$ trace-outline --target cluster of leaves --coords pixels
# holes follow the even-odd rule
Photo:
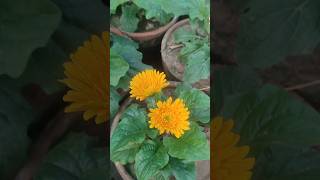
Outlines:
[[[268,1],[250,0],[244,1],[230,0],[240,13],[240,30],[238,37],[236,50],[238,67],[225,66],[221,68],[216,68],[214,72],[214,80],[213,97],[215,104],[214,114],[235,120],[235,131],[240,134],[240,145],[249,145],[251,149],[250,156],[256,158],[252,179],[264,180],[269,179],[319,179],[320,152],[311,147],[320,144],[320,114],[306,103],[300,100],[283,89],[269,84],[263,84],[256,70],[269,67],[284,60],[288,55],[292,55],[311,52],[320,42],[319,20],[320,16],[320,3],[316,0],[305,0],[283,1],[272,0]]]
[[[48,94],[54,93],[63,89],[65,87],[57,81],[63,78],[63,63],[69,59],[69,55],[79,46],[93,34],[101,36],[102,32],[107,30],[108,24],[108,16],[107,7],[99,0],[32,0],[28,1],[20,0],[5,0],[0,2],[0,22],[1,26],[0,35],[0,81],[1,85],[0,90],[0,148],[0,175],[2,179],[13,179],[19,169],[24,164],[27,157],[27,153],[30,143],[30,139],[27,134],[28,127],[36,118],[42,112],[32,109],[30,105],[21,95],[21,88],[30,83],[38,85]],[[69,159],[60,157],[59,164],[67,166],[70,168],[77,168],[80,163],[70,163]],[[76,155],[84,149],[76,149],[71,153]],[[59,179],[64,179],[69,176],[62,173]],[[80,143],[82,138],[73,140],[74,143]],[[89,156],[96,156],[93,152]],[[99,177],[104,179],[105,175]],[[62,151],[59,156],[63,155]],[[64,147],[72,147],[67,145]]]
[[[111,7],[110,7],[112,18],[112,24],[127,32],[133,32],[137,31],[139,27],[139,23],[145,23],[146,20],[154,23],[158,23],[158,25],[163,25],[169,22],[173,18],[172,14],[169,14],[162,10],[161,5],[162,0],[151,1],[139,0],[111,0]],[[154,26],[150,28],[155,28]],[[145,27],[148,28],[150,27]]]
[[[150,178],[161,179],[169,179],[172,175],[178,180],[191,180],[195,179],[195,161],[200,160],[209,160],[210,154],[208,140],[200,125],[204,123],[208,123],[210,119],[210,97],[203,92],[188,85],[179,85],[174,92],[175,97],[183,99],[191,114],[190,117],[191,128],[183,134],[179,139],[172,136],[159,136],[158,131],[154,129],[149,128],[148,124],[147,109],[137,104],[133,104],[128,107],[122,116],[119,124],[111,136],[111,146],[110,148],[111,160],[123,164],[130,164],[134,163],[134,172],[138,180],[149,180]],[[154,107],[156,101],[168,99],[162,92],[146,99],[148,107]]]
[[[188,15],[189,21],[190,26],[182,26],[173,33],[174,39],[177,44],[183,44],[183,48],[181,49],[179,57],[183,64],[185,64],[185,69],[183,79],[183,81],[190,83],[196,82],[202,79],[207,79],[210,74],[210,45],[209,41],[210,31],[210,2],[207,0],[189,0],[183,2],[184,4],[178,2],[172,3],[172,7],[169,7],[167,4],[163,7],[166,12],[170,12],[175,14],[176,16],[181,15]]]
[[[129,82],[132,76],[145,69],[149,69],[152,67],[142,63],[142,53],[137,50],[139,46],[138,44],[130,39],[112,34],[111,37],[110,60],[110,111],[111,119],[115,114],[119,107],[119,102],[122,98],[122,97],[117,90],[120,89],[123,91],[127,91],[129,87]]]

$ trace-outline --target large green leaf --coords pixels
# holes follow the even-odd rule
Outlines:
[[[208,78],[210,74],[210,48],[208,44],[204,43],[200,48],[195,50],[186,57],[185,70],[183,79],[185,82],[192,83],[196,82],[199,80]],[[185,46],[184,48],[189,48],[189,46]]]
[[[52,34],[58,25],[61,15],[61,13],[53,2],[46,0],[28,0],[30,1],[22,0],[2,0],[0,3],[0,22],[1,26],[0,31],[0,74],[7,74],[13,77],[19,77],[24,70],[31,54],[34,50],[45,45]]]
[[[20,95],[18,87],[14,85],[14,82],[8,78],[6,78],[3,74],[0,78],[1,87],[0,85],[0,171],[1,179],[14,179],[14,176],[18,170],[23,164],[27,157],[27,151],[29,144],[29,139],[27,135],[27,127],[34,117],[32,109],[28,105]]]
[[[120,19],[120,26],[121,30],[128,32],[134,32],[136,31],[138,27],[139,19],[137,16],[138,12],[139,12],[139,8],[134,4],[126,4],[121,7],[122,9],[122,13]]]
[[[191,129],[189,130],[183,135],[179,138],[171,137],[165,137],[163,141],[164,146],[168,148],[169,152],[169,154],[173,157],[181,159],[193,161],[200,160],[208,160],[210,157],[210,153],[208,141],[204,132],[202,132],[202,128],[195,123],[191,121]]]
[[[93,33],[101,37],[102,32],[107,31],[108,21],[108,14],[106,11],[106,6],[103,6],[102,2],[98,0],[64,0],[66,1],[58,0],[54,0],[57,6],[61,9],[63,16],[60,24],[45,47],[35,50],[30,58],[26,68],[22,75],[18,79],[20,85],[22,86],[28,83],[35,83],[41,86],[49,94],[60,90],[64,87],[62,83],[58,82],[59,79],[63,79],[63,68],[62,64],[69,59],[69,55],[75,52],[79,46],[83,45],[84,41],[88,40]]]
[[[318,112],[289,94],[283,90],[270,85],[266,85],[260,89],[253,90],[231,96],[225,99],[222,114],[226,118],[231,118],[235,120],[235,127],[234,131],[240,134],[240,145],[250,145],[251,155],[256,158],[256,163],[254,173],[254,179],[260,180],[275,179],[300,179],[305,175],[312,178],[317,172],[312,159],[303,159],[308,157],[300,154],[305,149],[312,145],[320,144],[320,116]],[[309,167],[305,160],[311,163]],[[306,164],[300,167],[301,162]],[[298,158],[302,162],[296,161]],[[299,165],[300,170],[299,171],[297,165]]]
[[[311,180],[315,180],[319,179],[320,175],[319,170],[320,156],[320,152],[317,150],[311,149],[308,147],[301,147],[294,145],[290,145],[278,144],[271,147],[266,151],[260,155],[256,161],[256,165],[254,171],[252,180],[304,180],[306,179]]]
[[[224,102],[222,115],[227,118],[233,118],[235,121],[235,129],[241,136],[241,143],[251,145],[256,153],[263,151],[266,147],[270,146],[274,143],[295,144],[307,145],[320,144],[320,129],[316,127],[320,126],[320,114],[309,106],[297,100],[285,91],[270,85],[267,85],[260,89],[247,92],[228,97]]]
[[[131,70],[136,71],[134,72],[139,72],[145,69],[151,68],[152,67],[143,63],[142,62],[142,57],[143,57],[142,53],[137,50],[139,45],[126,38],[113,38],[117,36],[113,36],[112,43],[113,41],[112,50],[120,55],[129,65]]]
[[[132,163],[134,160],[137,152],[138,152],[141,145],[149,133],[154,131],[148,128],[147,122],[147,118],[145,109],[139,108],[137,104],[133,104],[128,108],[122,116],[120,123],[114,131],[111,137],[111,147],[110,145],[111,153],[111,160],[113,161],[123,163],[121,164]]]
[[[93,148],[98,143],[94,139],[83,134],[75,134],[71,133],[61,142],[50,151],[42,164],[40,169],[35,178],[35,180],[53,180],[57,179],[64,180],[89,180],[93,179],[98,180],[105,180],[108,175],[109,163],[107,157],[108,151],[104,148]]]
[[[118,110],[119,106],[119,102],[121,99],[121,97],[114,87],[110,87],[110,116],[112,119]]]
[[[160,169],[167,165],[169,161],[169,155],[167,154],[167,150],[162,144],[158,144],[152,141],[146,141],[142,146],[140,150],[137,154],[135,160],[135,169],[138,180],[148,180],[153,177],[158,173]]]
[[[164,167],[161,171],[162,176],[166,179],[169,179],[170,176],[174,176],[176,180],[193,180],[196,178],[195,163],[196,162],[185,162],[179,159],[174,158],[170,158],[168,165]]]
[[[214,72],[213,71],[214,82],[212,90],[214,105],[214,112],[216,113],[220,112],[221,109],[223,105],[224,99],[229,96],[234,94],[241,93],[257,88],[261,85],[261,80],[259,79],[258,74],[253,71],[252,69],[248,68],[240,67],[242,68],[236,67],[222,67],[220,68],[216,68]]]
[[[65,86],[57,80],[63,79],[63,64],[68,58],[67,54],[63,51],[60,46],[51,39],[46,46],[47,47],[37,49],[32,55],[28,63],[27,67],[21,76],[16,81],[22,86],[29,83],[35,83],[39,85],[43,88],[46,93],[52,93],[62,89]]]
[[[209,24],[210,10],[210,1],[206,0],[191,0],[189,6],[193,8],[190,8],[189,17],[191,20],[194,19],[198,19],[202,21],[204,21],[208,24]]]
[[[118,83],[121,77],[123,77],[129,69],[129,66],[127,62],[117,53],[111,48],[110,51],[110,84],[113,86],[117,86]]]
[[[188,15],[188,14],[190,11],[190,1],[193,1],[191,0],[178,1],[174,0],[164,0],[161,2],[161,6],[164,11],[169,14],[174,14],[174,16],[177,16]]]
[[[272,65],[284,60],[286,56],[304,53],[310,53],[320,41],[320,22],[319,24],[320,13],[319,9],[320,5],[320,1],[316,0],[299,0],[281,1],[277,0],[259,1],[252,0],[246,6],[248,12],[241,15],[240,23],[241,22],[236,51],[241,65],[247,65],[259,68],[264,68]]]
[[[116,10],[118,6],[125,3],[126,2],[131,1],[129,0],[111,0],[110,3],[110,7],[111,13],[115,13]]]
[[[193,88],[189,85],[187,85],[183,84],[178,86],[175,92],[179,98],[183,99],[190,112],[190,120],[197,121],[199,121],[203,123],[208,123],[210,120],[210,99],[208,95],[207,95],[203,92],[197,89]]]
[[[145,11],[145,13],[146,19],[150,19],[154,18],[160,22],[160,24],[164,24],[168,22],[172,16],[167,14],[166,12],[162,10],[161,5],[164,1],[162,0],[144,1],[146,0],[134,0],[133,2],[139,7],[144,9]]]

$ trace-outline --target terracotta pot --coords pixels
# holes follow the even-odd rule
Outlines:
[[[166,73],[170,80],[178,81],[182,81],[184,72],[184,65],[179,58],[179,55],[181,50],[183,46],[175,43],[174,40],[173,33],[179,28],[184,27],[192,29],[189,23],[189,19],[185,19],[178,22],[169,29],[164,36],[161,43],[161,51],[162,61],[165,73]],[[203,90],[207,93],[211,92],[210,91],[210,79],[209,77],[206,79],[204,79],[197,82],[193,84],[193,87]]]
[[[169,23],[164,26],[162,26],[157,29],[145,32],[127,32],[123,31],[119,28],[111,26],[110,25],[110,30],[111,32],[120,36],[126,36],[134,40],[139,42],[139,43],[144,45],[145,47],[148,46],[152,46],[149,44],[156,45],[156,42],[161,41],[161,37],[171,26],[175,24],[178,18],[179,17],[174,17]],[[157,39],[160,38],[159,40]]]
[[[196,161],[196,167],[197,175],[196,179],[199,180],[209,180],[210,174],[210,161],[208,160],[206,161]],[[127,98],[121,105],[119,109],[112,122],[111,129],[110,137],[111,137],[115,129],[118,125],[120,121],[122,115],[126,109],[131,103],[133,99],[131,98]],[[119,173],[123,180],[134,180],[134,179],[127,171],[124,165],[123,165],[119,163],[115,162],[115,166],[118,172]],[[170,81],[170,84],[168,88],[176,88],[180,83],[181,82]],[[210,130],[206,128],[206,132],[209,143],[210,143]],[[197,173],[200,171],[202,173]]]

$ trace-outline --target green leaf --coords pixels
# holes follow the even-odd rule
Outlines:
[[[320,13],[319,9],[320,5],[320,1],[316,0],[298,0],[286,1],[270,0],[268,1],[250,1],[246,7],[250,10],[246,13],[243,13],[240,18],[240,31],[238,34],[238,38],[236,51],[240,64],[258,68],[265,68],[280,62],[285,59],[285,56],[309,53],[315,48],[320,41],[320,25],[319,23]]]
[[[208,141],[204,132],[202,132],[200,127],[195,123],[191,121],[191,129],[185,132],[186,133],[179,138],[171,137],[165,137],[163,141],[164,146],[168,148],[169,152],[169,154],[173,157],[185,160],[193,161],[200,160],[208,160],[210,157],[210,153]]]
[[[203,123],[208,123],[210,120],[210,97],[203,92],[197,89],[191,87],[190,85],[182,84],[183,85],[179,85],[175,91],[175,92],[179,98],[183,99],[184,102],[188,108],[190,112],[190,120],[195,121],[199,121]]]
[[[190,4],[189,4],[191,0],[180,1],[170,0],[165,0],[161,2],[161,6],[164,11],[168,14],[175,14],[173,15],[177,17],[179,16],[188,15],[190,11]]]
[[[35,178],[35,180],[50,180],[57,179],[80,180],[87,180],[92,179],[99,180],[103,180],[108,177],[108,173],[109,163],[107,159],[107,151],[103,148],[94,148],[97,142],[92,138],[86,136],[88,135],[71,133],[61,142],[52,149],[48,154],[45,160],[42,164],[40,169]]]
[[[129,45],[127,46],[132,46],[136,49],[140,48],[139,47],[139,44],[129,38],[121,36],[116,35],[112,33],[111,34],[111,42],[115,44],[119,44],[120,46],[124,46]]]
[[[195,34],[195,32],[191,30],[192,29],[187,26],[182,26],[184,27],[179,28],[173,33],[174,39],[176,43],[182,43],[189,42],[199,37]]]
[[[137,16],[138,11],[139,13],[139,9],[136,5],[132,4],[127,4],[122,6],[122,13],[120,19],[120,26],[121,30],[128,32],[134,32],[136,31],[138,27],[139,19]]]
[[[111,137],[111,160],[115,162],[119,162],[122,164],[131,163],[133,162],[137,152],[138,152],[141,145],[145,139],[147,134],[152,133],[147,124],[147,118],[145,109],[139,108],[137,104],[133,104],[128,108],[122,116],[120,123],[114,131]]]
[[[192,180],[196,179],[196,173],[195,166],[195,162],[185,162],[179,159],[174,158],[170,158],[168,165],[164,167],[161,171],[161,172],[166,179],[169,179],[170,176],[174,176],[176,180]]]
[[[0,33],[0,74],[7,74],[12,77],[19,77],[24,70],[31,54],[34,50],[45,45],[52,34],[58,25],[61,15],[61,13],[53,2],[46,0],[32,0],[28,1],[20,0],[13,1],[11,0],[2,0],[0,3],[0,22],[1,26]]]
[[[52,40],[50,40],[46,47],[36,50],[32,55],[28,63],[27,67],[21,76],[16,81],[22,86],[29,83],[35,83],[39,85],[43,88],[45,92],[49,93],[49,94],[57,91],[62,89],[65,86],[57,80],[63,79],[63,64],[68,57],[66,53],[61,49],[61,47]]]
[[[115,40],[113,41],[112,50],[118,54],[129,64],[130,68],[131,69],[137,72],[139,72],[145,69],[149,69],[152,67],[148,65],[142,63],[142,58],[143,56],[141,52],[137,51],[137,49],[138,47],[133,44],[129,44],[131,43],[129,41],[127,44]]]
[[[167,165],[169,161],[169,156],[166,149],[162,144],[158,144],[152,141],[146,141],[142,146],[140,150],[137,154],[135,160],[135,167],[137,178],[139,180],[148,180],[156,175],[160,169]]]
[[[204,0],[193,0],[191,1],[189,6],[193,8],[190,8],[189,16],[191,20],[195,19],[199,19],[200,21],[204,21],[208,24],[209,24],[209,20],[208,17],[210,17],[210,1]]]
[[[172,16],[166,13],[166,12],[162,10],[161,5],[163,2],[163,0],[155,0],[151,1],[139,0],[134,0],[134,3],[139,7],[144,9],[145,11],[145,16],[147,20],[154,18],[160,22],[160,24],[166,24],[172,17]]]
[[[129,69],[129,66],[127,62],[118,54],[111,48],[110,51],[110,84],[113,86],[117,86],[118,83],[121,77],[123,77]]]
[[[258,76],[258,74],[251,69],[249,68],[241,67],[224,67],[220,68],[216,68],[214,72],[213,71],[214,83],[212,92],[214,101],[214,111],[215,113],[219,113],[223,105],[224,101],[228,96],[233,95],[238,93],[242,93],[259,87],[260,85],[261,87],[262,82]]]
[[[320,155],[319,151],[308,147],[301,147],[294,145],[290,145],[278,144],[271,147],[261,155],[259,157],[256,161],[257,163],[253,172],[252,180],[306,180],[304,179],[313,180],[317,180],[320,175],[319,171]]]
[[[112,119],[118,110],[119,106],[119,102],[121,99],[121,97],[114,87],[110,87],[110,116]]]
[[[316,127],[320,126],[320,114],[307,105],[297,100],[285,91],[270,85],[266,85],[260,89],[231,96],[226,99],[224,103],[222,114],[225,118],[231,118],[235,120],[235,131],[241,134],[241,143],[244,144],[251,145],[256,153],[263,151],[266,147],[270,146],[274,143],[309,145],[318,144],[320,141],[320,129]]]
[[[210,48],[208,44],[203,44],[203,46],[198,49],[191,54],[187,57],[184,75],[183,79],[185,82],[192,83],[196,82],[199,80],[208,78],[210,74]]]
[[[108,14],[109,8],[100,0],[53,0],[62,11],[63,13],[63,22],[70,24],[76,28],[86,32],[86,33],[100,35],[105,31],[109,31],[109,12]]]
[[[0,153],[0,173],[2,179],[14,179],[13,175],[19,170],[27,158],[27,152],[30,141],[27,135],[27,128],[30,123],[34,118],[34,114],[31,108],[24,100],[20,95],[20,92],[18,88],[11,79],[7,78],[3,74],[0,78],[1,87],[0,85]]]
[[[309,106],[296,99],[285,91],[270,85],[267,85],[259,89],[254,89],[250,91],[232,95],[225,99],[222,114],[226,118],[230,118],[234,119],[235,125],[234,131],[241,135],[240,145],[249,145],[251,156],[255,156],[256,162],[254,173],[254,180],[262,180],[299,179],[305,179],[301,177],[309,177],[313,180],[318,169],[314,166],[320,162],[315,153],[311,156],[305,154],[305,149],[320,142],[320,131],[318,127],[320,124],[320,114]]]
[[[19,84],[23,86],[29,83],[35,83],[39,85],[49,94],[50,94],[63,89],[64,85],[57,80],[64,78],[62,63],[69,60],[69,54],[74,53],[79,46],[83,45],[84,41],[88,40],[93,33],[101,37],[102,32],[107,31],[108,21],[106,21],[108,14],[101,1],[97,0],[92,1],[90,0],[54,0],[54,3],[61,9],[63,16],[60,24],[51,37],[45,47],[35,50],[29,60],[26,68],[22,75],[17,79]]]
[[[111,0],[110,3],[110,7],[111,13],[115,13],[116,10],[118,6],[125,3],[125,2],[129,2],[131,0]]]

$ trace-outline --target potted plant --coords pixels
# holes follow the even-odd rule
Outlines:
[[[164,69],[169,76],[176,80],[192,84],[196,87],[205,90],[209,93],[210,83],[209,77],[210,73],[210,40],[209,42],[210,34],[210,2],[206,0],[201,0],[197,1],[189,0],[185,2],[184,7],[189,7],[188,11],[179,10],[179,7],[163,7],[168,12],[176,15],[187,14],[189,19],[185,19],[177,23],[166,32],[161,44],[161,52]]]
[[[130,79],[138,72],[152,67],[143,63],[142,62],[142,53],[138,51],[138,44],[131,39],[113,34],[111,34],[110,63],[110,114],[111,119],[117,111],[119,107],[119,102],[123,99],[125,95],[128,90],[129,84]]]
[[[111,14],[111,24],[110,31],[116,34],[123,36],[127,36],[134,40],[138,41],[144,46],[149,46],[157,44],[155,43],[160,43],[161,39],[158,38],[161,36],[176,22],[177,18],[172,15],[171,13],[167,13],[161,9],[161,1],[155,1],[133,0],[125,0],[121,1],[111,0],[111,8],[110,6]]]
[[[209,160],[210,156],[208,137],[205,131],[209,129],[210,111],[210,100],[208,95],[197,89],[193,88],[189,85],[176,83],[167,81],[165,74],[152,69],[147,69],[134,76],[130,82],[130,97],[121,105],[120,109],[113,120],[111,128],[111,139],[110,154],[111,158],[123,179],[127,180],[132,179],[145,180],[162,178],[167,179],[174,176],[176,180],[196,179],[195,161]]]

